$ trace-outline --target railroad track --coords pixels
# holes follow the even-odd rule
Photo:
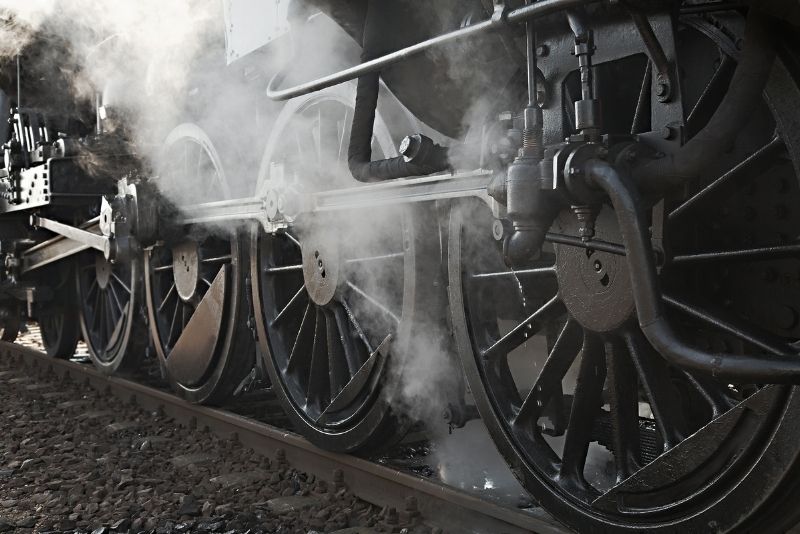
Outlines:
[[[52,373],[55,378],[63,379],[66,375],[72,380],[113,395],[125,401],[137,403],[141,408],[160,412],[171,417],[180,425],[205,427],[220,437],[236,439],[244,446],[272,459],[286,461],[293,467],[330,483],[344,483],[353,494],[367,502],[379,506],[403,509],[409,496],[415,497],[422,517],[447,532],[523,533],[562,534],[568,531],[539,508],[520,509],[487,500],[439,482],[353,456],[332,453],[317,448],[298,435],[280,428],[225,410],[191,404],[163,390],[122,378],[102,375],[91,366],[77,362],[50,358],[33,347],[0,342],[0,353],[2,357],[37,373]]]

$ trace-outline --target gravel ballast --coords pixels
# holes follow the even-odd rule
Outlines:
[[[355,497],[342,484],[329,484],[291,468],[279,453],[273,461],[231,440],[221,439],[206,430],[182,427],[158,412],[152,413],[81,384],[61,381],[51,374],[45,377],[27,375],[25,368],[14,368],[10,361],[0,361],[0,520],[0,532],[89,532],[100,534],[115,532],[212,532],[291,533],[336,532],[354,534],[377,532],[431,533],[439,530],[422,525],[411,499],[403,510],[379,509]]]

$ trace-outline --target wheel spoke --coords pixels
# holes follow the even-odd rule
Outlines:
[[[131,294],[131,290],[129,286],[124,283],[119,277],[117,274],[112,272],[111,274],[114,280],[116,280],[125,291],[129,294]]]
[[[348,379],[356,374],[366,360],[366,358],[362,358],[355,344],[354,344],[347,313],[343,305],[335,305],[332,310],[333,315],[339,332],[341,344],[344,352],[343,356],[346,362],[349,374]]]
[[[316,307],[309,303],[306,308],[303,318],[287,361],[286,372],[292,372],[296,369],[307,369],[312,352],[314,336],[314,327],[316,319]]]
[[[276,316],[272,322],[273,326],[279,323],[286,315],[290,311],[305,301],[304,297],[306,294],[305,286],[301,286],[300,288],[293,296],[289,301],[281,310]]]
[[[618,338],[606,343],[606,354],[608,369],[607,383],[610,396],[610,418],[612,433],[612,447],[614,455],[618,482],[622,481],[636,471],[640,462],[640,449],[638,403],[638,381],[635,367],[625,346]]]
[[[526,278],[553,277],[556,275],[556,271],[555,267],[546,267],[542,268],[536,268],[513,271],[506,271],[483,273],[474,274],[469,277],[473,279],[491,279],[509,277],[522,277]]]
[[[560,473],[562,479],[586,491],[590,488],[583,475],[589,445],[592,438],[594,422],[603,406],[602,394],[606,371],[605,358],[602,341],[593,334],[585,333],[581,354],[581,361],[579,373],[575,387],[567,430],[564,443]]]
[[[159,305],[158,310],[160,312],[161,312],[171,296],[175,291],[176,289],[176,285],[177,284],[173,283],[165,296]]]
[[[581,328],[578,322],[570,317],[565,324],[558,336],[549,354],[535,383],[523,402],[514,420],[515,425],[531,421],[535,423],[549,402],[553,399],[555,394],[561,391],[561,382],[580,351],[581,345]]]
[[[232,260],[232,254],[228,254],[224,255],[202,259],[201,258],[201,263],[205,264],[218,263],[230,263]]]
[[[780,245],[776,246],[713,252],[675,256],[671,260],[673,264],[678,265],[695,264],[699,262],[724,261],[728,262],[737,261],[748,261],[773,260],[787,258],[796,258],[800,257],[800,244],[793,244],[791,245]]]
[[[352,324],[356,331],[359,337],[364,344],[369,354],[372,354],[374,351],[370,342],[356,318],[354,314],[349,306],[343,298],[340,302],[346,313],[349,320]]]
[[[364,257],[348,259],[343,262],[346,264],[365,262],[384,261],[400,258],[405,258],[405,252],[397,252],[395,253],[391,253],[379,255]]]
[[[264,271],[267,274],[272,274],[270,275],[279,274],[285,274],[289,273],[300,272],[303,270],[303,266],[301,265],[291,265],[287,266],[273,267],[265,268]]]
[[[93,278],[91,283],[89,289],[86,294],[86,298],[87,302],[88,300],[91,296],[94,290],[95,292],[99,286],[99,285],[96,278]]]
[[[341,122],[342,126],[341,136],[340,136],[338,141],[337,162],[342,160],[344,153],[345,141],[347,130],[349,115],[349,108],[346,108],[344,116]]]
[[[724,393],[724,386],[719,383],[708,380],[704,377],[701,377],[689,372],[683,371],[686,380],[708,404],[712,413],[712,418],[718,417],[734,406],[734,402]]]
[[[319,308],[315,308],[315,326],[311,364],[309,368],[306,396],[308,404],[316,404],[319,409],[323,399],[329,388],[328,365],[328,359],[326,343],[326,328],[324,314]]]
[[[377,308],[386,315],[390,317],[394,322],[398,323],[400,322],[400,318],[383,304],[350,281],[346,281],[346,285],[354,292],[360,296],[365,300]]]
[[[117,319],[116,308],[113,295],[111,294],[110,287],[105,291],[105,305],[109,319],[111,324],[116,324]]]
[[[122,305],[120,300],[113,286],[114,285],[109,285],[108,288],[109,289],[117,308],[118,309],[120,314],[122,314],[124,309],[124,306]]]
[[[760,175],[771,167],[778,155],[785,150],[785,145],[782,139],[776,137],[738,164],[685,201],[668,215],[669,222],[673,222],[707,200],[711,196],[726,185],[739,183],[743,180],[748,180]]]
[[[300,244],[299,240],[290,233],[286,231],[282,233],[284,235],[295,244],[298,248],[302,248],[301,244]]]
[[[639,330],[627,333],[624,337],[629,352],[632,358],[656,424],[664,444],[664,451],[677,445],[686,436],[686,426],[679,397],[670,379],[670,370],[664,359],[649,344]]]
[[[546,322],[555,318],[564,313],[565,308],[558,295],[553,297],[510,331],[481,353],[482,358],[489,360],[493,360],[505,356],[513,350],[521,345],[530,337],[536,334]]]
[[[727,319],[720,317],[721,312],[708,311],[687,302],[665,294],[663,298],[664,302],[676,309],[715,328],[741,339],[775,355],[790,355],[794,353],[789,346],[783,343],[780,339],[774,338],[765,332],[758,333],[752,328],[741,324],[737,324],[733,318]]]
[[[176,302],[168,334],[167,341],[167,345],[173,345],[174,334],[173,334],[178,315],[182,307],[180,301],[176,301]]]
[[[159,266],[154,268],[155,273],[156,272],[162,272],[169,271],[173,270],[173,265],[171,264],[166,264],[168,265]]]
[[[650,103],[651,99],[652,71],[652,62],[648,60],[643,77],[638,100],[631,127],[631,134],[635,135],[649,130],[651,121],[651,107]]]
[[[336,318],[331,310],[325,309],[326,336],[326,342],[328,351],[328,370],[331,400],[342,390],[349,380],[350,376],[344,351],[343,343],[345,334],[339,330]]]
[[[727,55],[723,55],[719,65],[709,82],[704,89],[700,97],[688,116],[686,122],[687,136],[691,138],[707,123],[715,111],[727,91],[734,71],[736,66],[736,61]]]

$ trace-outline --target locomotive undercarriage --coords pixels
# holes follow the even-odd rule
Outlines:
[[[202,130],[182,124],[165,144],[181,167],[151,178],[120,150],[93,153],[91,158],[114,159],[114,171],[98,178],[87,172],[73,135],[54,141],[20,111],[18,139],[33,139],[31,146],[8,144],[3,211],[16,234],[4,236],[3,340],[12,339],[23,315],[37,317],[54,356],[68,356],[82,336],[96,364],[108,373],[136,367],[147,335],[137,316],[146,306],[152,346],[174,388],[192,401],[220,403],[255,379],[269,380],[298,429],[320,446],[339,451],[373,452],[397,440],[414,422],[392,409],[419,332],[431,333],[440,359],[460,358],[466,377],[448,398],[450,424],[463,426],[473,402],[515,475],[544,507],[578,531],[694,531],[766,528],[759,522],[769,513],[776,532],[798,518],[789,496],[797,478],[797,384],[800,379],[796,225],[800,157],[796,51],[770,30],[776,21],[752,6],[660,2],[640,6],[575,0],[544,0],[513,8],[495,1],[489,18],[399,51],[370,51],[366,39],[362,65],[289,89],[274,89],[285,77],[277,74],[266,92],[276,100],[293,98],[276,121],[264,154],[255,195],[233,199],[221,160]],[[365,112],[375,114],[379,71],[430,49],[492,34],[520,53],[522,78],[499,105],[514,101],[447,150],[420,133],[405,138],[395,159],[393,138],[381,116],[367,121],[371,159],[358,161],[385,180],[362,185],[343,173],[348,136],[352,149]],[[197,176],[197,191],[179,205],[162,199],[171,174]],[[357,229],[380,219],[382,228],[364,237]],[[75,296],[81,308],[77,322],[68,310]],[[51,275],[64,264],[69,281]],[[358,89],[339,85],[360,77]]]

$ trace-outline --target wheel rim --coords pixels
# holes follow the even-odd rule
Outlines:
[[[390,209],[377,213],[373,209],[337,218],[293,221],[286,231],[270,236],[256,230],[253,235],[253,285],[257,327],[271,380],[281,388],[283,401],[301,424],[308,437],[325,448],[351,451],[360,449],[373,435],[376,412],[387,413],[384,392],[389,366],[396,368],[405,336],[402,324],[411,312],[407,300],[409,274],[413,268],[413,239],[404,209]],[[348,98],[326,95],[313,97],[295,109],[287,122],[277,128],[262,165],[260,190],[268,190],[279,179],[285,182],[280,185],[305,191],[354,184],[346,168],[346,146],[352,113]],[[372,150],[381,157],[392,149],[391,141],[379,118]],[[393,231],[353,233],[366,220],[392,221]],[[395,421],[393,430],[401,435],[405,426]]]
[[[113,264],[108,261],[99,253],[89,252],[80,255],[78,262],[77,278],[80,309],[80,322],[84,340],[95,365],[104,370],[114,371],[122,365],[126,357],[130,342],[132,329],[137,319],[137,310],[138,302],[135,296],[139,290],[139,261],[134,259],[129,262]]]
[[[159,242],[145,254],[145,277],[150,328],[157,352],[174,387],[194,402],[218,402],[228,396],[251,368],[252,351],[248,344],[248,330],[241,324],[242,288],[242,263],[239,239],[233,231],[187,226],[170,233],[166,242]],[[167,138],[160,188],[178,205],[216,200],[226,198],[229,190],[219,158],[207,136],[195,125],[181,125]]]
[[[473,391],[500,449],[523,482],[545,506],[576,528],[627,529],[676,529],[679,521],[689,522],[726,498],[734,504],[721,513],[715,527],[723,530],[740,521],[781,480],[779,475],[742,490],[742,482],[760,461],[789,405],[791,388],[723,384],[670,367],[650,346],[634,321],[625,259],[610,253],[558,245],[548,247],[540,261],[514,273],[504,266],[501,252],[491,236],[492,215],[484,207],[453,210],[450,223],[450,288],[454,327]],[[752,309],[759,291],[751,274],[763,271],[765,262],[780,273],[797,268],[792,221],[781,212],[744,244],[723,237],[738,236],[753,222],[728,214],[722,225],[717,212],[702,218],[693,209],[711,198],[732,210],[748,201],[745,194],[730,202],[731,191],[717,188],[716,195],[702,192],[707,182],[673,207],[664,240],[672,261],[663,268],[661,277],[670,318],[688,341],[706,349],[797,354],[796,292],[780,295],[784,308]],[[761,172],[745,178],[785,196],[776,203],[783,206],[800,197],[797,180],[782,144],[772,139],[771,130],[762,128],[757,138],[740,141],[739,151],[753,155]],[[621,243],[612,212],[599,214],[597,239]],[[577,234],[573,214],[561,215],[553,232]],[[710,116],[701,97],[688,121],[693,132],[700,128],[691,117]],[[720,162],[721,174],[746,158],[740,154],[740,159]],[[720,249],[723,242],[732,253],[711,257],[704,253]],[[789,451],[781,469],[788,470],[797,451]],[[545,351],[546,357],[534,357],[533,350]],[[736,283],[749,289],[737,294]],[[707,517],[696,524],[709,528]],[[733,256],[741,259],[731,267]]]

